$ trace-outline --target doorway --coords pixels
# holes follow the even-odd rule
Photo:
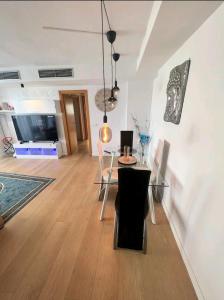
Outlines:
[[[90,125],[89,111],[88,104],[88,94],[86,90],[72,90],[70,91],[59,91],[61,108],[63,120],[65,136],[67,151],[68,155],[74,154],[78,152],[87,153],[92,156],[91,138]]]

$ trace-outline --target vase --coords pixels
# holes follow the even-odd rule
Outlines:
[[[138,143],[137,149],[139,160],[140,165],[143,165],[144,164],[145,156],[145,147],[142,143],[141,145],[140,139]]]

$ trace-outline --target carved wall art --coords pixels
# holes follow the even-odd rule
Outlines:
[[[177,66],[171,70],[169,80],[167,87],[167,101],[166,108],[164,116],[164,121],[169,122],[171,122],[175,124],[179,124],[180,122],[183,105],[186,88],[188,77],[190,65],[190,60],[186,60],[183,64]]]

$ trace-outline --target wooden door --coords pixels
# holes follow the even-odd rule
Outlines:
[[[79,141],[83,141],[82,128],[80,112],[79,103],[79,97],[75,96],[75,97],[73,96],[74,109],[75,113],[75,117],[77,133],[77,140]]]
[[[82,97],[80,95],[77,100],[78,104],[79,113],[80,121],[80,128],[81,132],[82,140],[83,141],[87,139],[86,137],[85,130],[84,118],[83,105]]]
[[[82,100],[84,116],[85,130],[85,138],[87,139],[88,143],[89,155],[92,155],[91,131],[90,124],[89,108],[88,101],[88,94],[87,90],[61,90],[63,91],[59,91],[60,101],[60,103],[62,115],[64,127],[65,138],[68,155],[72,153],[70,147],[68,122],[67,122],[65,105],[66,103],[66,99],[68,99],[68,97],[75,96],[81,96]]]
[[[65,105],[66,116],[67,122],[68,134],[69,138],[70,150],[71,153],[77,152],[78,150],[77,132],[76,128],[75,115],[74,110],[73,99],[71,98],[66,98]]]
[[[86,140],[89,139],[88,128],[87,115],[87,111],[85,99],[85,96],[81,96],[80,98],[81,98],[82,113],[83,127],[83,133],[85,137]]]

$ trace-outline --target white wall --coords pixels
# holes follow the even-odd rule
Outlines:
[[[154,81],[153,98],[151,113],[151,130],[153,134],[152,151],[154,156],[160,141],[166,140],[170,145],[167,170],[167,179],[171,185],[164,196],[164,206],[197,292],[199,298],[204,298],[210,300],[223,300],[224,288],[223,282],[224,274],[224,220],[223,216],[224,208],[224,194],[223,190],[224,168],[224,141],[223,137],[224,123],[224,6],[223,3],[218,10],[201,26],[169,60],[160,70],[158,76]],[[166,104],[166,91],[170,70],[175,66],[182,63],[188,58],[192,59],[180,125],[164,122],[163,117]]]
[[[132,80],[129,80],[128,85],[128,97],[127,118],[127,125],[128,129],[131,129],[135,127],[133,125],[132,114],[138,119],[140,124],[145,125],[145,121],[149,118],[149,114],[151,105],[152,87],[151,84],[149,84],[148,80],[142,79],[136,79]]]
[[[19,87],[13,88],[0,88],[0,96],[4,101],[14,105],[16,113],[56,113],[55,101],[59,101],[59,90],[72,90],[87,89],[88,95],[91,128],[92,146],[92,154],[97,156],[97,150],[96,143],[98,139],[98,133],[103,120],[103,112],[99,111],[95,104],[95,95],[98,90],[102,88],[102,86],[51,86],[47,87],[26,87],[23,89]],[[108,146],[113,147],[118,147],[120,142],[120,130],[125,130],[127,122],[127,82],[120,85],[121,92],[117,107],[114,111],[108,113],[108,122],[112,130],[113,136],[112,140]],[[61,138],[64,148],[65,153],[65,144],[61,122],[61,117],[59,113],[59,129]]]
[[[128,81],[128,92],[127,115],[127,129],[130,130],[134,130],[134,144],[136,148],[136,146],[139,138],[135,129],[134,123],[132,117],[133,116],[137,119],[142,131],[145,131],[145,126],[149,124],[150,118],[150,113],[152,93],[152,84],[150,83],[148,79],[138,78],[136,77]]]

